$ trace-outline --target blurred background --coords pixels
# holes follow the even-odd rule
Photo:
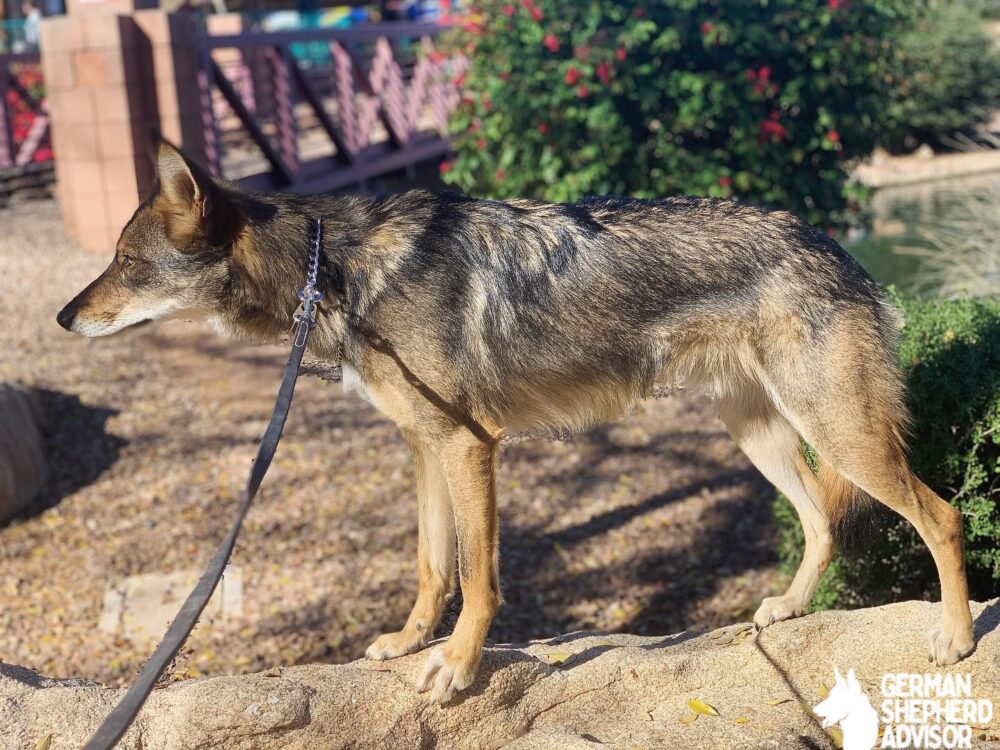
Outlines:
[[[154,185],[147,140],[154,127],[215,174],[253,189],[376,194],[421,187],[502,199],[524,195],[558,202],[613,192],[652,198],[681,193],[733,198],[794,211],[838,238],[892,294],[906,316],[901,351],[914,413],[913,460],[919,475],[963,510],[973,596],[995,597],[1000,579],[1000,249],[1000,3],[933,0],[515,0],[422,0],[348,4],[317,1],[0,0],[0,593],[0,658],[56,676],[83,676],[119,685],[132,677],[225,530],[276,387],[284,352],[221,340],[199,323],[170,322],[99,341],[72,337],[55,326],[54,313],[107,265],[120,229]],[[680,392],[645,402],[628,418],[569,439],[519,439],[505,444],[499,483],[504,606],[491,633],[495,641],[519,641],[576,629],[664,633],[747,620],[763,597],[782,592],[801,551],[797,523],[786,504],[737,451],[708,403]],[[412,470],[403,440],[364,401],[316,378],[304,380],[276,461],[216,600],[168,679],[258,670],[281,664],[355,659],[379,633],[402,626],[416,590],[416,512]],[[841,553],[821,586],[818,608],[938,596],[930,558],[905,525],[887,517],[878,522],[888,544]],[[455,600],[439,633],[446,634],[461,602]]]

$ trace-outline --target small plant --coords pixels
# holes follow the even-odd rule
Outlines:
[[[716,3],[687,0],[596,0],[579,4],[555,0],[484,0],[458,39],[474,63],[462,82],[468,94],[452,120],[456,158],[442,165],[444,180],[468,192],[498,198],[530,196],[562,202],[590,194],[626,193],[646,198],[683,193],[742,198],[787,208],[817,223],[839,218],[861,195],[848,180],[847,160],[869,154],[881,135],[894,78],[895,54],[889,39],[909,22],[913,4],[902,0],[780,0]]]
[[[894,297],[905,316],[900,349],[901,365],[906,373],[909,406],[912,416],[911,463],[918,476],[962,512],[971,596],[981,599],[993,597],[1000,583],[1000,300],[922,300]],[[880,506],[870,519],[872,528],[851,548],[840,551],[820,585],[813,603],[815,610],[838,606],[867,606],[903,598],[926,598],[938,596],[938,580],[928,549],[905,521]],[[784,498],[779,498],[774,509],[782,540],[782,557],[789,569],[796,565],[801,555],[801,530],[794,511]]]

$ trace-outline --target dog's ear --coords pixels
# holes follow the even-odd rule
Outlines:
[[[160,185],[160,195],[177,209],[194,210],[202,216],[206,216],[211,209],[209,194],[212,179],[199,167],[191,162],[174,146],[162,139],[157,146],[157,173]]]
[[[159,187],[157,203],[164,220],[165,229],[172,243],[181,250],[194,247],[197,239],[205,240],[202,244],[218,248],[226,245],[232,240],[237,222],[237,211],[214,182],[210,174],[205,170],[185,157],[180,150],[162,138],[157,145],[156,164]]]

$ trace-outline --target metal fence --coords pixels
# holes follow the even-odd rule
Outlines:
[[[317,192],[347,186],[448,153],[447,122],[460,97],[457,80],[469,64],[465,56],[443,54],[434,43],[446,27],[431,24],[387,23],[354,26],[346,29],[322,28],[267,32],[252,28],[237,34],[203,34],[200,38],[203,111],[212,116],[205,118],[206,159],[213,172],[255,188]]]

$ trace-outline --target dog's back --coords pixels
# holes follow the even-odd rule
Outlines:
[[[379,307],[396,311],[395,320],[419,321],[421,330],[401,331],[398,340],[414,340],[452,362],[466,401],[480,406],[487,418],[509,427],[573,428],[618,415],[659,382],[680,380],[717,398],[767,379],[770,388],[795,378],[797,391],[809,386],[831,357],[851,357],[883,372],[887,396],[898,411],[902,408],[894,355],[895,320],[882,291],[854,259],[823,233],[787,213],[711,199],[677,198],[653,201],[606,197],[563,206],[526,201],[496,202],[417,192],[386,200],[384,221],[391,224],[396,216],[424,216],[423,226],[395,267],[393,288],[370,313],[377,316]],[[853,348],[843,350],[844,336],[856,340]]]

